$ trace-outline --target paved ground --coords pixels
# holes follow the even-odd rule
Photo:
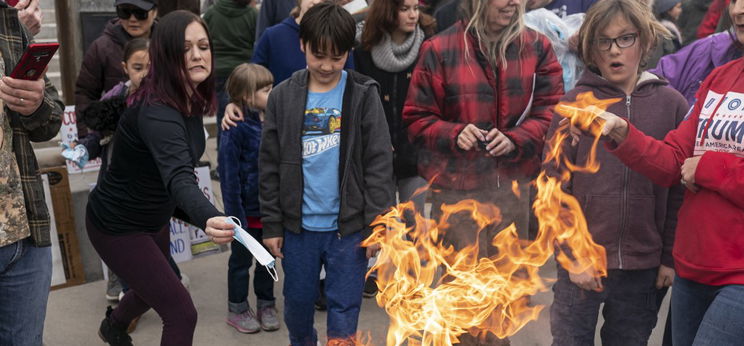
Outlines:
[[[194,345],[226,346],[233,345],[288,345],[287,329],[283,325],[281,330],[274,332],[261,332],[257,334],[247,335],[238,333],[224,322],[227,306],[226,278],[228,253],[222,253],[192,260],[180,265],[183,272],[187,273],[191,281],[190,290],[199,315],[198,323],[195,334]],[[107,304],[104,297],[105,281],[99,281],[79,286],[55,291],[50,296],[45,328],[45,344],[50,346],[83,345],[103,345],[96,333]],[[374,299],[365,299],[358,329],[364,332],[370,331],[374,345],[384,345],[388,319],[383,310],[377,306]],[[538,321],[530,323],[512,338],[512,345],[549,345],[551,341],[549,326],[548,306],[542,312]],[[140,321],[137,329],[132,335],[135,345],[159,345],[161,322],[155,311],[148,311]],[[325,313],[319,311],[316,315],[316,327],[323,338],[325,334]],[[532,300],[538,304],[549,304],[553,294],[549,291],[540,294]],[[650,345],[661,345],[658,327],[654,332]],[[555,277],[553,263],[546,265],[545,277]],[[275,288],[278,297],[281,297],[281,281]],[[282,310],[282,299],[278,299],[278,309]],[[659,321],[664,321],[664,313]],[[666,311],[666,303],[662,311]]]

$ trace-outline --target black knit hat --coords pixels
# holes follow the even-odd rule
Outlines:
[[[653,11],[655,15],[659,15],[665,13],[670,10],[679,3],[682,1],[680,0],[655,0],[654,2]]]

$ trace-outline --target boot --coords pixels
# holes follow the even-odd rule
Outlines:
[[[114,346],[133,346],[131,338],[127,333],[128,324],[121,324],[113,321],[110,316],[113,310],[109,305],[106,312],[106,316],[101,323],[98,334],[101,339],[108,344]]]

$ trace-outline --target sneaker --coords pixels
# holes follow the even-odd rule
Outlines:
[[[324,280],[320,280],[319,283],[319,294],[314,304],[316,310],[320,311],[324,311],[327,310],[327,303],[324,288]]]
[[[280,323],[277,316],[278,312],[274,306],[268,306],[263,308],[262,308],[257,311],[257,319],[259,320],[261,328],[265,331],[274,331],[279,329]]]
[[[254,313],[249,307],[245,312],[241,313],[237,313],[229,312],[228,317],[226,321],[227,324],[233,327],[240,332],[250,334],[259,332],[261,330],[261,326]]]
[[[131,338],[126,331],[128,325],[121,325],[111,320],[110,316],[113,310],[109,305],[106,312],[106,316],[101,323],[98,333],[99,337],[106,343],[113,346],[133,346]]]
[[[378,291],[378,288],[376,282],[376,278],[371,276],[366,279],[364,286],[363,292],[363,296],[366,298],[370,298],[375,297]]]
[[[107,283],[107,287],[105,296],[107,300],[112,301],[119,301],[120,294],[122,291],[122,287],[118,278],[113,272],[109,271],[109,279]]]

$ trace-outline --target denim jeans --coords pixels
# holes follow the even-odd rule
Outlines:
[[[318,294],[318,283],[321,264],[325,267],[326,274],[325,283],[325,292],[327,299],[327,334],[329,339],[342,339],[353,338],[356,334],[367,262],[365,249],[359,245],[363,239],[360,232],[341,237],[338,232],[316,232],[303,230],[299,235],[289,231],[285,231],[282,266],[285,275],[283,292],[285,301],[284,306],[284,317],[289,333],[291,345],[317,345],[317,333],[313,327],[314,319],[314,303]]]
[[[246,300],[247,300],[250,277],[249,271],[254,261],[255,263],[254,276],[253,281],[254,291],[258,300],[257,309],[269,306],[274,306],[275,300],[273,289],[274,289],[274,282],[266,267],[255,261],[253,256],[248,249],[243,246],[239,241],[233,240],[231,244],[231,252],[228,263],[228,299],[230,303],[244,305],[247,310]],[[261,243],[261,229],[249,228],[246,231]],[[237,313],[241,313],[246,310],[240,309],[244,311],[231,311]]]
[[[42,337],[47,303],[51,282],[52,266],[51,247],[33,247],[30,237],[0,248],[0,345],[29,346],[35,346],[42,345]]]
[[[554,299],[550,309],[553,346],[563,345],[578,346],[588,345],[593,346],[600,304],[605,303],[602,312],[605,321],[600,332],[603,345],[620,345],[624,346],[639,345],[645,346],[657,321],[657,306],[656,302],[657,290],[655,285],[658,269],[634,270],[608,270],[608,277],[602,279],[604,291],[600,292],[583,290],[570,281],[568,272],[559,265],[557,282],[553,285]]]
[[[672,323],[673,345],[678,346],[717,346],[740,345],[744,344],[744,285],[711,286],[702,284],[676,276],[673,286],[672,305]]]

